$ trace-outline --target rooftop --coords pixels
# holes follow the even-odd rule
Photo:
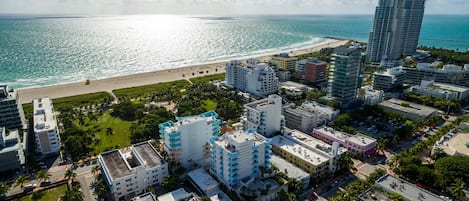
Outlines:
[[[157,201],[157,200],[151,192],[150,192],[143,194],[139,196],[133,198],[132,201]]]
[[[469,141],[469,133],[460,133],[452,134],[450,133],[442,137],[442,140],[438,141],[438,147],[442,149],[443,151],[449,155],[462,155],[469,156],[469,145],[468,147]]]
[[[357,134],[349,137],[348,140],[356,144],[358,144],[364,146],[365,146],[372,143],[376,142],[377,140],[368,136],[361,134]]]
[[[301,107],[307,110],[312,112],[327,113],[333,113],[338,112],[337,110],[333,108],[326,105],[321,104],[314,101],[304,101],[306,102],[302,103]]]
[[[158,166],[164,163],[164,161],[158,153],[149,142],[141,142],[143,143],[136,144],[132,146],[133,148],[138,154],[143,159],[147,166],[147,168],[150,168]]]
[[[335,130],[332,128],[324,126],[323,126],[313,129],[321,133],[334,138],[343,142],[348,141],[349,141],[362,146],[366,146],[368,145],[376,142],[376,139],[370,137],[362,134],[356,134],[354,135],[339,131]]]
[[[193,197],[191,193],[189,193],[182,188],[175,190],[171,192],[164,194],[158,197],[158,200],[161,201],[175,201],[188,200]]]
[[[261,144],[265,142],[266,138],[258,133],[251,129],[246,130],[248,131],[238,130],[231,132],[226,133],[222,136],[218,137],[217,141],[215,141],[215,143],[227,149],[232,152],[237,151],[234,149],[236,149],[234,145],[232,144],[240,144],[244,142],[252,142],[255,144]]]
[[[392,67],[394,68],[389,68],[384,71],[378,71],[374,72],[374,75],[389,76],[393,76],[405,73],[402,69],[402,67]]]
[[[437,111],[437,109],[418,104],[417,104],[410,102],[392,98],[392,99],[387,100],[380,103],[379,105],[408,113],[415,114],[420,116],[427,117]]]
[[[304,147],[297,143],[289,139],[282,136],[276,136],[272,138],[271,137],[272,141],[271,144],[285,151],[314,165],[317,166],[321,164],[326,163],[329,161],[329,157],[325,154],[321,154],[313,151],[305,147]]]
[[[283,136],[306,147],[310,149],[319,150],[329,155],[331,154],[332,146],[318,139],[299,131],[295,130],[291,131]],[[339,147],[338,152],[339,155],[347,151],[347,149],[343,147]]]
[[[120,178],[127,176],[132,174],[132,170],[128,167],[124,158],[119,150],[113,150],[101,154],[101,156],[104,162],[105,166],[104,168],[108,170],[112,179],[114,180]]]
[[[47,97],[45,98],[33,99],[34,117],[34,130],[36,131],[54,129],[56,128],[57,124],[53,108],[51,99]]]
[[[392,199],[388,197],[388,196],[381,192],[377,190],[370,188],[359,196],[359,200],[362,201],[392,201]]]
[[[434,83],[433,86],[436,87],[437,87],[443,90],[453,91],[458,92],[462,92],[460,93],[468,91],[469,89],[468,87],[453,85],[441,83]]]
[[[256,110],[261,108],[267,105],[274,104],[278,101],[279,101],[281,105],[282,98],[280,96],[273,94],[274,95],[269,95],[268,98],[266,98],[259,100],[248,103],[244,106],[247,108],[255,109]]]
[[[187,173],[187,174],[195,183],[202,191],[206,192],[211,189],[216,188],[217,188],[218,184],[218,182],[211,177],[206,171],[201,168],[200,168]]]
[[[402,195],[405,199],[410,200],[414,200],[437,201],[442,201],[445,200],[436,195],[424,189],[418,187],[408,182],[388,174],[386,174],[375,182],[375,186],[379,187],[386,191],[390,193],[396,193]]]
[[[276,155],[272,155],[271,162],[274,165],[279,168],[280,171],[285,173],[289,178],[293,178],[297,179],[302,180],[302,179],[310,176],[309,173],[308,173],[289,162],[282,158]]]

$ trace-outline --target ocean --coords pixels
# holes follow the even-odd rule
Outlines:
[[[98,79],[166,69],[187,65],[199,64],[282,52],[327,42],[326,36],[351,39],[367,42],[373,15],[325,16],[314,15],[302,16],[253,16],[231,17],[208,17],[156,15],[107,16],[78,17],[74,16],[60,17],[14,16],[0,15],[0,83],[7,84],[14,88],[32,87],[82,81],[88,79]],[[469,15],[428,15],[424,17],[420,41],[421,45],[440,47],[463,51],[469,48]]]

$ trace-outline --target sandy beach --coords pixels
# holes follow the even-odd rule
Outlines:
[[[225,65],[226,61],[221,62],[183,67],[130,75],[96,80],[90,80],[90,84],[86,86],[85,81],[75,83],[46,86],[34,88],[18,89],[19,95],[22,104],[31,102],[35,98],[45,97],[58,98],[97,92],[112,92],[112,90],[146,85],[185,79],[221,73],[225,73]],[[346,44],[349,40],[335,40],[326,44],[314,46],[292,51],[289,55],[298,55],[318,51],[323,48],[340,46]],[[270,59],[270,55],[256,57],[262,61]]]

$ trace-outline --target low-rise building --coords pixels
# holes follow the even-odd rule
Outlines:
[[[375,182],[375,186],[391,194],[398,194],[403,197],[405,201],[421,200],[430,201],[447,201],[448,199],[441,198],[440,196],[434,194],[411,183],[401,179],[393,176],[388,173],[380,178]]]
[[[18,130],[11,130],[7,133],[6,127],[0,127],[0,172],[4,172],[18,169],[25,164],[25,157],[23,144],[21,142]]]
[[[144,194],[134,197],[133,199],[132,197],[132,201],[158,201],[155,197],[151,192],[149,192]]]
[[[245,105],[245,118],[243,121],[245,129],[253,129],[258,132],[258,133],[267,137],[271,136],[277,132],[283,132],[285,124],[285,119],[282,113],[282,97],[277,95],[273,94],[264,99],[259,100],[249,103]]]
[[[296,67],[296,65],[298,58],[296,57],[290,57],[288,53],[280,53],[282,54],[274,55],[272,58],[272,60],[280,62],[279,63],[279,67],[282,69],[287,70],[291,72],[294,72]]]
[[[196,116],[182,117],[178,117],[176,122],[169,121],[159,124],[159,127],[162,149],[167,153],[170,160],[179,162],[185,169],[192,169],[200,166],[207,167],[209,166],[210,158],[209,141],[211,137],[216,136],[220,133],[220,126],[221,122],[217,113],[213,111],[209,111]]]
[[[157,197],[157,200],[160,201],[197,201],[200,199],[196,194],[187,192],[184,188],[180,188],[178,189],[173,191],[162,195]]]
[[[367,105],[376,105],[383,101],[384,97],[384,91],[380,90],[376,90],[374,89],[370,86],[364,86],[359,89],[359,93],[358,97]]]
[[[285,116],[286,126],[291,129],[299,130],[306,133],[310,133],[313,128],[326,124],[332,121],[339,113],[339,111],[335,109],[325,105],[320,104],[314,101],[305,101],[301,106],[297,107],[293,104],[288,105],[283,108],[283,115]]]
[[[162,183],[164,177],[169,176],[167,164],[149,141],[132,145],[131,147],[120,150],[113,150],[102,153],[98,156],[98,160],[107,185],[114,200],[129,199],[134,197],[139,194],[143,193],[148,187]]]
[[[448,84],[440,83],[436,83],[432,80],[428,81],[424,80],[422,80],[420,85],[411,87],[409,91],[417,94],[426,95],[433,97],[439,98],[443,98],[447,100],[462,100],[466,99],[469,95],[469,89],[468,87],[452,85]]]
[[[378,105],[381,107],[386,111],[393,112],[398,114],[408,119],[416,121],[420,121],[435,115],[437,114],[438,110],[434,108],[402,100],[393,98],[382,102]]]
[[[25,128],[25,119],[23,110],[18,94],[17,90],[10,89],[7,85],[0,85],[0,127],[4,127],[8,129],[21,129]]]
[[[404,83],[411,85],[416,85],[420,84],[421,80],[434,80],[435,82],[469,87],[469,66],[465,66],[463,67],[455,65],[446,65],[440,69],[434,68],[434,64],[423,63],[419,63],[416,68],[409,68],[405,67],[402,69],[406,72],[405,74]]]
[[[45,155],[53,154],[57,154],[60,150],[61,145],[61,141],[57,125],[57,121],[51,98],[45,98],[33,99],[34,119],[34,132],[35,136],[36,152]]]
[[[287,177],[301,181],[303,184],[304,188],[306,188],[309,186],[310,180],[311,179],[310,174],[286,160],[277,155],[272,155],[272,160],[271,158],[272,165],[278,168],[280,172],[282,172],[287,175]]]
[[[389,68],[384,71],[378,71],[373,74],[373,89],[380,90],[389,91],[387,90],[395,89],[400,87],[404,84],[405,72],[406,71],[403,71],[402,67],[396,67],[392,68]]]
[[[200,194],[208,196],[211,200],[216,201],[231,201],[231,200],[224,192],[220,190],[219,185],[219,183],[210,175],[204,170],[200,168],[192,171],[188,173],[187,174],[190,180],[189,180],[193,185],[199,192]]]
[[[339,158],[346,152],[346,149],[339,147],[339,143],[336,143],[332,146],[317,139],[298,131],[295,130],[281,136],[276,136],[272,138],[272,150],[283,158],[309,173],[312,177],[319,178],[324,177],[334,172],[340,168],[338,162]]]
[[[375,149],[377,142],[377,140],[368,136],[361,134],[356,134],[354,135],[347,133],[335,130],[332,128],[325,126],[313,129],[312,136],[322,140],[330,144],[334,142],[338,143],[352,152],[357,153],[364,155],[369,155],[375,153]]]
[[[301,79],[306,81],[315,83],[320,82],[325,82],[327,79],[327,62],[321,61],[315,58],[308,58],[310,59],[306,59],[298,61],[296,69],[296,72],[294,73],[294,77],[298,79]]]
[[[443,136],[434,144],[432,151],[432,153],[434,153],[438,150],[443,152],[450,156],[461,155],[465,156],[469,156],[469,133],[465,131],[457,131],[457,129],[453,129]]]

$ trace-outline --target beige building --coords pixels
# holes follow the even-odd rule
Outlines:
[[[283,54],[274,55],[272,58],[272,60],[280,62],[279,63],[279,67],[282,69],[287,70],[291,72],[294,72],[296,68],[296,64],[298,60],[298,58],[296,57],[291,57],[287,54],[289,53],[281,53]]]

